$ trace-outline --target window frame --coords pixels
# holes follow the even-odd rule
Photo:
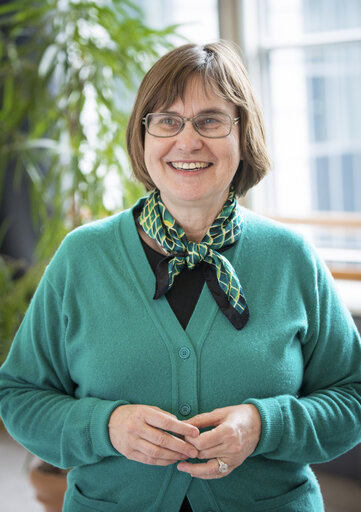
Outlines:
[[[241,48],[241,52],[253,84],[258,95],[261,99],[264,114],[266,119],[270,119],[271,99],[269,93],[269,62],[271,52],[280,49],[298,49],[328,45],[361,42],[361,28],[328,31],[298,35],[285,39],[270,38],[261,31],[260,10],[262,0],[218,0],[220,37],[234,42]],[[264,215],[296,228],[303,226],[313,229],[321,228],[336,231],[342,228],[346,230],[361,230],[361,213],[347,212],[318,212],[304,217],[278,215],[275,206],[271,207],[268,198],[273,195],[270,184],[263,193],[263,200],[267,205],[267,210],[259,211]],[[338,250],[339,257],[335,258],[336,251],[334,251],[332,262],[330,258],[330,251],[319,248],[320,254],[326,261],[335,279],[347,279],[361,281],[361,251],[356,251],[360,256],[360,260],[353,263],[345,259],[345,251]],[[251,192],[243,202],[245,206],[258,210]]]

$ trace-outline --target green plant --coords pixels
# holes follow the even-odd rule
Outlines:
[[[44,268],[44,262],[38,262],[26,270],[25,263],[18,261],[9,261],[0,255],[0,364],[2,364],[10,348],[12,340],[17,329],[28,306],[29,301],[34,292]],[[23,272],[22,276],[14,279],[15,274],[21,271]]]
[[[129,185],[130,172],[124,150],[125,128],[133,93],[149,65],[162,51],[170,46],[166,37],[175,32],[173,27],[158,31],[143,24],[141,11],[129,0],[44,0],[36,2],[29,0],[13,0],[0,7],[0,75],[2,86],[0,146],[2,150],[0,169],[2,176],[11,162],[14,166],[15,180],[25,171],[31,179],[31,189],[37,215],[47,220],[51,210],[53,219],[60,216],[68,218],[71,227],[82,222],[82,210],[88,215],[98,217],[111,212],[114,207],[105,201],[105,189],[111,175],[124,190],[122,205],[127,206],[129,189],[134,189],[134,183]]]
[[[12,341],[26,311],[51,255],[59,244],[66,233],[65,225],[59,222],[59,228],[53,233],[49,228],[45,229],[39,239],[35,252],[34,263],[30,265],[24,260],[17,260],[0,254],[0,366],[4,361],[10,348]]]
[[[0,192],[5,173],[12,173],[15,186],[22,180],[24,173],[29,177],[33,222],[40,236],[32,267],[0,257],[0,342],[2,346],[2,361],[45,266],[64,234],[81,223],[110,214],[133,203],[145,190],[133,181],[125,149],[125,133],[126,123],[135,90],[148,67],[165,50],[171,47],[169,36],[174,35],[175,26],[156,31],[142,22],[142,12],[129,0],[11,0],[0,6]],[[119,193],[115,201],[109,194],[115,190]],[[20,269],[23,276],[14,279]]]

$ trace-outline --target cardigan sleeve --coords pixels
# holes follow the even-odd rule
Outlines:
[[[110,414],[117,406],[128,403],[122,400],[114,401],[93,397],[75,398],[75,385],[69,374],[66,353],[63,342],[67,326],[67,318],[63,311],[61,298],[50,282],[49,276],[65,256],[60,249],[46,271],[31,302],[27,312],[14,340],[7,359],[0,369],[0,414],[9,433],[32,453],[57,466],[67,468],[78,465],[94,463],[107,456],[120,455],[110,443],[107,426]]]
[[[245,402],[253,404],[258,408],[262,421],[262,432],[260,441],[253,455],[262,455],[268,458],[303,463],[323,463],[344,453],[361,441],[361,346],[360,337],[350,314],[338,296],[333,279],[327,268],[312,251],[312,272],[305,286],[307,290],[303,297],[304,305],[308,319],[308,329],[300,335],[304,362],[304,372],[302,386],[297,396],[289,395],[261,398],[251,398]]]

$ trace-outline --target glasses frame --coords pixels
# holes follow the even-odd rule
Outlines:
[[[183,117],[178,114],[172,114],[164,112],[147,113],[147,115],[142,118],[142,123],[145,127],[148,134],[154,137],[161,138],[168,138],[173,137],[179,134],[184,128],[187,121],[191,122],[194,130],[202,137],[215,139],[220,138],[225,138],[231,133],[233,126],[238,124],[240,117],[233,118],[229,115],[222,112],[221,114],[227,117],[230,121],[230,128],[228,133],[224,135],[219,136],[213,136],[205,135],[199,131],[195,120],[201,116],[211,115],[213,113],[199,114],[191,118]],[[173,116],[179,118],[182,122],[178,130],[174,134],[170,135],[155,135],[149,131],[148,122],[150,116],[155,115]],[[219,114],[219,112],[214,112],[214,114]]]

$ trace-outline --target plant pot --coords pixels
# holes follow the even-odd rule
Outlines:
[[[64,497],[67,486],[67,471],[53,466],[41,460],[37,460],[31,465],[30,472],[30,481],[35,491],[36,499],[43,505],[45,512],[61,512],[63,507]]]

